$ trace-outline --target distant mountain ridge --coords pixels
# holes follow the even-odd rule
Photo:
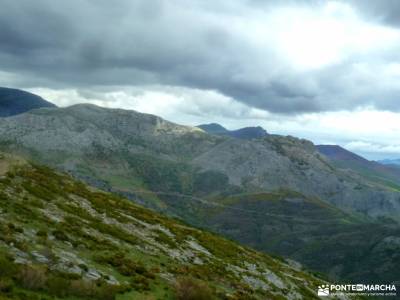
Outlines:
[[[388,165],[396,165],[400,166],[400,159],[385,159],[381,160],[376,161],[381,164]]]
[[[316,145],[316,147],[318,151],[331,159],[349,161],[357,161],[366,163],[369,162],[369,161],[361,156],[354,153],[345,149],[338,145]]]
[[[374,161],[370,161],[361,156],[356,154],[337,145],[316,145],[316,149],[322,154],[331,160],[332,163],[337,167],[345,169],[350,169],[363,175],[369,178],[389,185],[396,189],[400,189],[400,169],[394,164],[384,164]]]
[[[263,128],[259,126],[255,127],[246,127],[235,130],[229,130],[222,126],[222,125],[215,123],[211,123],[209,124],[205,124],[199,125],[197,126],[208,133],[217,135],[230,136],[235,138],[244,139],[249,139],[260,138],[264,137],[268,135],[267,131]]]
[[[55,107],[57,106],[49,102],[38,96],[28,92],[16,89],[0,87],[0,117],[6,117],[16,115],[35,109],[47,107]]]

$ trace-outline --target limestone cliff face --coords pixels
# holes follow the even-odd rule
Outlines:
[[[194,159],[194,164],[206,170],[218,170],[228,175],[231,182],[237,185],[243,185],[252,190],[273,190],[286,189],[296,191],[308,196],[315,197],[325,200],[341,208],[353,210],[368,214],[373,216],[396,213],[400,212],[400,194],[389,190],[383,186],[366,180],[356,173],[350,171],[335,168],[323,155],[319,154],[311,142],[296,138],[270,135],[262,139],[247,141],[230,139],[218,145],[207,152],[202,154]]]

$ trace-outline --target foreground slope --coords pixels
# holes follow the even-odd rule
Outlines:
[[[55,107],[55,105],[45,100],[38,96],[22,90],[0,87],[0,117],[6,117],[19,114],[35,109],[46,107]]]
[[[315,292],[320,280],[287,263],[238,245],[214,235],[166,218],[133,204],[125,199],[91,189],[67,176],[52,171],[46,167],[34,166],[7,154],[0,154],[0,293],[12,299],[49,299],[50,295],[62,299],[127,299],[316,299]],[[198,290],[203,298],[190,298],[190,289]]]

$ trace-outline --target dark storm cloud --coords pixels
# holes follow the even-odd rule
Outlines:
[[[363,0],[351,0],[350,2],[364,14],[368,17],[387,24],[395,26],[400,26],[400,1],[396,0],[373,0],[369,1]]]
[[[295,72],[285,66],[270,46],[259,50],[258,45],[248,38],[248,32],[243,32],[232,25],[238,17],[251,22],[254,15],[264,9],[268,10],[285,5],[321,5],[322,1],[246,1],[228,2],[141,0],[132,1],[78,0],[63,1],[43,0],[3,0],[0,12],[0,70],[18,74],[29,85],[35,86],[39,85],[51,88],[117,85],[141,85],[152,84],[178,86],[215,90],[251,106],[282,113],[310,112],[343,109],[351,109],[359,105],[371,103],[378,107],[393,109],[391,97],[388,102],[372,100],[372,96],[380,97],[379,93],[368,96],[354,95],[353,87],[348,81],[359,79],[352,75],[353,66],[351,62],[330,68],[302,73]]]

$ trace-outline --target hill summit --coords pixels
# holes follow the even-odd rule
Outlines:
[[[10,88],[0,87],[0,117],[6,117],[15,115],[23,113],[34,109],[46,107],[56,107],[55,105],[34,94],[24,91]]]
[[[211,123],[209,124],[205,124],[199,125],[196,127],[200,128],[206,132],[212,134],[217,135],[228,136],[241,139],[251,139],[260,138],[264,137],[268,135],[267,131],[263,128],[259,126],[255,127],[246,127],[235,130],[229,130],[222,126],[222,125],[215,123]]]

